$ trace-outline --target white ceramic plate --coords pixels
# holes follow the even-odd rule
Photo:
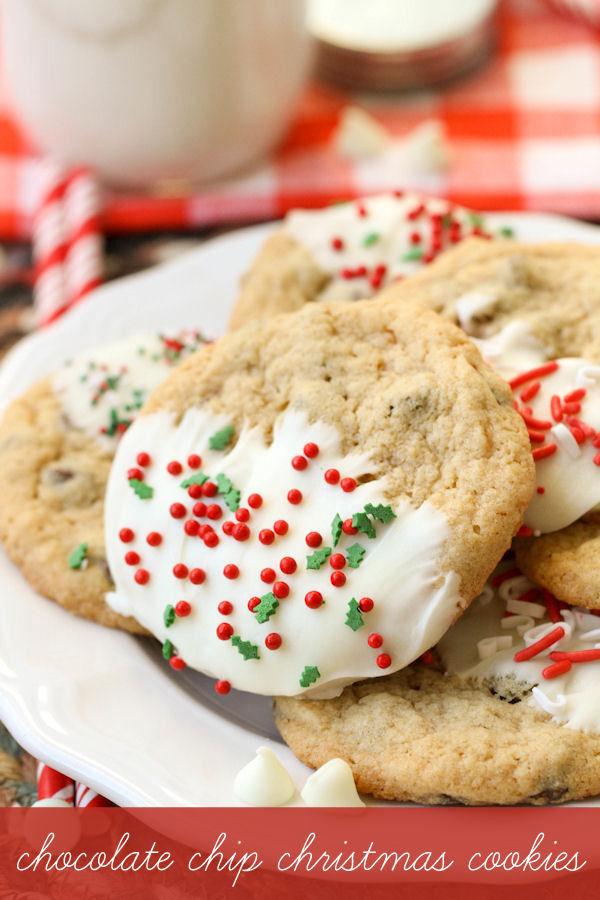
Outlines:
[[[84,782],[121,805],[235,805],[231,784],[237,771],[252,758],[259,744],[273,745],[300,788],[309,772],[279,740],[270,716],[270,699],[237,692],[220,699],[211,680],[189,670],[175,673],[163,663],[159,643],[116,632],[72,616],[35,593],[0,550],[0,717],[25,748],[47,763]],[[240,278],[273,225],[245,229],[214,240],[168,264],[102,287],[51,327],[24,340],[9,354],[0,370],[0,410],[34,380],[49,373],[75,350],[141,331],[197,326],[213,337],[224,331]],[[521,239],[600,243],[600,228],[557,217],[533,214],[489,215],[491,225],[511,224]]]

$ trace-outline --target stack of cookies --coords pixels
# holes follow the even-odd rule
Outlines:
[[[385,798],[431,803],[544,803],[587,797],[600,792],[600,627],[596,564],[600,542],[600,251],[573,245],[522,246],[507,235],[491,235],[478,216],[415,196],[384,196],[313,212],[294,212],[266,244],[242,285],[230,333],[210,345],[198,334],[141,337],[76,359],[11,405],[0,428],[0,489],[5,502],[0,534],[9,554],[40,593],[100,623],[152,634],[161,642],[165,664],[178,671],[188,665],[213,677],[219,695],[234,689],[274,696],[274,722],[297,757],[316,768],[335,756],[348,760],[359,790]]]

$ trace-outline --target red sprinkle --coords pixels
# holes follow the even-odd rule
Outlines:
[[[122,528],[119,532],[119,537],[122,542],[127,543],[131,542],[134,537],[134,532],[129,528]]]
[[[262,505],[263,499],[261,495],[256,493],[254,493],[248,496],[248,504],[251,508],[256,509]]]
[[[298,505],[302,500],[302,493],[297,489],[291,489],[287,495],[288,502],[294,505]]]
[[[434,661],[434,656],[431,650],[428,650],[420,656],[420,661],[426,665],[431,665]]]
[[[593,462],[596,466],[600,466],[600,452],[593,457]]]
[[[198,585],[203,583],[206,577],[204,570],[200,568],[195,568],[190,571],[189,578],[192,583]]]
[[[526,387],[522,390],[520,394],[520,398],[524,404],[526,403],[534,397],[539,391],[541,387],[541,383],[538,381],[536,381]]]
[[[289,528],[287,521],[283,520],[276,520],[273,526],[275,533],[281,536],[286,534]]]
[[[592,443],[592,445],[597,448],[600,447],[600,432],[593,438]]]
[[[330,575],[330,580],[333,586],[337,587],[341,587],[345,584],[346,580],[346,576],[343,572],[339,571],[335,571]]]
[[[319,448],[317,444],[312,442],[308,442],[310,443],[305,444],[303,448],[304,455],[310,458],[315,458],[319,452]]]
[[[186,667],[186,663],[182,658],[177,655],[172,655],[169,660],[170,666],[175,670],[181,670]]]
[[[308,462],[306,458],[302,455],[298,455],[292,458],[291,464],[294,469],[300,471],[306,469]]]
[[[584,443],[586,436],[583,430],[578,426],[570,423],[569,428],[571,433],[575,439],[578,444]]]
[[[538,494],[543,495],[545,492],[545,488],[542,486],[538,486],[536,490]]]
[[[322,535],[319,533],[314,531],[308,533],[305,538],[306,543],[309,547],[314,548],[319,547],[322,542]]]
[[[246,522],[250,519],[250,514],[249,510],[241,506],[235,513],[235,517],[238,522]]]
[[[516,652],[513,659],[517,662],[521,662],[529,660],[545,650],[565,635],[565,629],[560,625],[528,647]]]
[[[546,438],[545,433],[541,431],[536,431],[528,428],[528,433],[531,443],[544,443]]]
[[[137,583],[141,585],[145,584],[149,581],[150,576],[148,571],[144,569],[138,569],[135,573],[134,578]]]
[[[268,545],[274,542],[275,536],[274,532],[270,529],[262,529],[259,533],[259,541],[264,544]]]
[[[532,452],[533,459],[536,461],[550,456],[554,454],[557,449],[557,444],[551,443],[538,448],[535,448]]]
[[[348,535],[353,535],[358,533],[358,528],[352,525],[352,518],[347,518],[349,519],[344,520],[342,527],[343,532]]]
[[[560,676],[571,670],[572,664],[570,660],[563,660],[563,661],[555,663],[543,669],[542,674],[544,678],[549,679]]]
[[[533,533],[531,527],[526,525],[522,525],[516,534],[516,537],[531,537]]]
[[[338,483],[340,478],[340,474],[338,470],[333,468],[325,471],[324,476],[325,481],[330,485],[334,485]]]
[[[329,561],[331,567],[337,570],[344,568],[346,561],[345,556],[341,553],[335,553],[330,556]]]
[[[134,551],[128,551],[125,555],[124,559],[127,565],[136,565],[140,562],[140,558],[139,554]]]
[[[238,523],[234,525],[232,531],[232,535],[235,540],[239,541],[243,541],[247,540],[250,536],[250,530],[248,526],[244,523]]]
[[[371,598],[367,597],[360,598],[359,605],[360,611],[365,613],[370,612],[374,606],[374,602]]]
[[[229,623],[223,622],[218,625],[216,631],[217,637],[222,640],[226,640],[230,639],[234,632],[233,627]]]
[[[254,612],[255,608],[259,605],[261,601],[260,597],[256,596],[253,596],[248,602],[248,609],[252,612]]]
[[[181,617],[187,617],[191,612],[191,607],[190,603],[184,600],[180,600],[175,606],[175,612],[176,616]]]
[[[223,523],[222,528],[223,533],[229,536],[231,535],[235,524],[232,520],[228,520]]]
[[[185,522],[184,526],[184,530],[187,535],[193,537],[197,535],[200,527],[199,523],[194,519],[190,519]]]
[[[577,402],[581,400],[585,397],[587,392],[585,388],[579,388],[574,390],[568,394],[564,396],[564,402]]]
[[[340,237],[336,236],[331,239],[331,246],[333,250],[338,251],[342,251],[344,248],[344,240]]]
[[[225,615],[230,615],[233,611],[233,606],[231,602],[227,601],[221,601],[218,605],[218,610],[220,614]]]
[[[391,664],[391,658],[388,653],[383,653],[378,655],[376,660],[378,667],[383,668],[388,668]]]
[[[136,479],[140,481],[143,481],[144,476],[142,471],[138,468],[130,468],[127,473],[127,479],[129,480]]]
[[[281,646],[282,640],[281,636],[277,633],[271,633],[266,636],[265,641],[265,645],[267,649],[274,650],[278,649]]]
[[[239,577],[239,569],[237,565],[233,564],[226,564],[223,570],[224,576],[229,579],[235,579]]]
[[[550,402],[550,406],[551,414],[555,421],[558,422],[562,421],[564,415],[562,406],[561,401],[558,395],[552,395]]]
[[[215,690],[219,695],[225,695],[229,693],[231,689],[231,685],[229,681],[225,680],[218,680],[215,684]]]
[[[376,649],[382,646],[383,642],[383,639],[381,635],[377,633],[372,633],[367,637],[367,642],[370,647]]]
[[[570,415],[576,414],[580,412],[581,408],[581,404],[574,402],[567,402],[563,404],[563,408],[564,412]]]
[[[346,477],[341,479],[340,486],[344,492],[350,492],[354,491],[357,485],[356,480],[351,477]]]
[[[162,535],[159,533],[154,531],[147,534],[146,540],[150,546],[159,546],[162,542]]]
[[[206,497],[214,497],[217,492],[217,486],[214,482],[208,481],[202,485],[202,495]]]
[[[186,515],[186,507],[182,504],[178,502],[171,504],[169,510],[172,517],[177,519],[182,518]]]
[[[187,578],[188,574],[188,567],[181,563],[179,563],[174,565],[173,570],[173,575],[177,578],[182,579]]]
[[[536,602],[539,598],[539,589],[534,587],[530,589],[518,597],[519,602]]]
[[[265,583],[273,583],[276,577],[276,572],[272,568],[266,567],[261,571],[260,576],[261,580]]]
[[[196,502],[193,507],[193,514],[198,517],[203,517],[206,513],[207,507],[205,503],[201,502]]]
[[[421,241],[421,236],[419,232],[417,231],[412,231],[409,238],[412,244],[419,244]]]
[[[136,460],[139,466],[143,467],[147,467],[150,463],[151,459],[148,453],[144,452],[141,452],[137,454]]]
[[[557,662],[565,660],[570,660],[572,663],[592,661],[600,659],[600,649],[598,648],[583,649],[585,650],[564,652],[558,651],[554,651],[550,653],[550,657],[552,660]]]
[[[323,598],[321,593],[317,591],[309,591],[305,596],[305,603],[309,608],[314,609],[319,608],[323,602]]]
[[[521,571],[517,568],[513,568],[497,575],[492,578],[491,583],[495,587],[500,586],[503,582],[515,577],[522,575]]]
[[[290,590],[289,586],[286,582],[280,581],[276,581],[273,585],[272,591],[278,599],[286,598],[289,594]]]
[[[213,548],[219,544],[219,536],[213,531],[209,531],[211,532],[205,534],[203,538],[204,542],[207,547]]]
[[[193,469],[196,469],[200,467],[202,463],[202,458],[197,454],[192,454],[188,456],[187,462],[189,467]]]
[[[187,489],[188,495],[193,499],[198,500],[202,493],[201,485],[197,484],[190,484]]]
[[[287,556],[280,559],[280,568],[283,573],[289,575],[294,573],[297,568],[297,564],[294,558]]]
[[[512,390],[513,390],[523,384],[534,379],[548,375],[556,371],[559,368],[557,360],[553,360],[543,365],[520,374],[508,382]]]
[[[222,511],[221,507],[217,504],[212,503],[208,505],[206,509],[206,514],[209,519],[214,520],[218,520],[222,515]]]
[[[178,461],[174,460],[167,464],[166,468],[169,473],[174,476],[181,474],[182,470],[181,464]]]
[[[524,410],[519,410],[520,413],[526,425],[530,428],[537,430],[549,430],[552,426],[552,421],[535,419],[531,414]]]

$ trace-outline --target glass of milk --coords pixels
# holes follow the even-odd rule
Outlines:
[[[305,24],[305,0],[2,0],[2,54],[8,90],[21,122],[39,149],[66,164],[91,164],[105,180],[116,185],[148,187],[163,179],[184,179],[199,183],[214,180],[245,166],[267,153],[284,134],[310,66],[311,44]]]

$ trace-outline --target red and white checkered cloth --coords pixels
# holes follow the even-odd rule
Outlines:
[[[560,14],[544,0],[506,0],[501,9],[498,53],[489,64],[466,79],[438,91],[409,96],[359,98],[359,103],[376,116],[396,137],[403,136],[425,118],[438,117],[444,124],[453,150],[453,166],[442,176],[420,176],[404,171],[399,154],[353,163],[338,157],[331,142],[341,108],[357,99],[322,86],[310,86],[301,102],[289,137],[267,163],[250,173],[184,196],[159,196],[107,193],[102,220],[104,231],[119,232],[165,228],[185,228],[253,221],[279,216],[294,205],[313,206],[389,188],[416,188],[445,196],[454,201],[477,208],[551,210],[600,219],[600,45],[597,32],[584,23]],[[6,98],[0,95],[0,238],[26,238],[31,234],[33,214],[40,187],[41,165],[7,111]]]

